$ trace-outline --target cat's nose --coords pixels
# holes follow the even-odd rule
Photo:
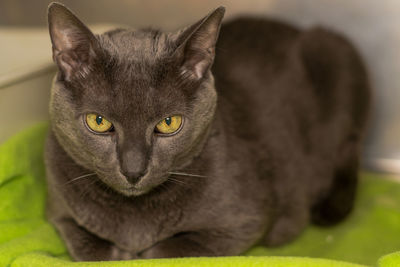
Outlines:
[[[122,172],[122,173],[126,178],[128,182],[132,184],[136,184],[145,174],[145,172]]]
[[[137,183],[146,172],[147,160],[146,154],[143,147],[137,146],[131,147],[127,146],[120,150],[120,163],[121,173],[126,177],[127,181],[133,184]]]

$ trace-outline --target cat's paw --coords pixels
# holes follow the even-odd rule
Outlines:
[[[115,246],[112,246],[110,253],[110,260],[129,260],[138,258],[139,257],[135,254],[137,253],[130,252],[119,248]]]

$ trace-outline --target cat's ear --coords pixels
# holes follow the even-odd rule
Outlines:
[[[51,3],[48,8],[48,19],[49,31],[52,44],[53,55],[53,59],[58,66],[65,80],[71,80],[73,76],[84,76],[89,70],[91,61],[94,57],[97,44],[97,40],[93,34],[71,11],[61,4],[57,3]]]
[[[215,48],[221,24],[225,11],[225,7],[219,7],[201,20],[182,31],[178,40],[179,45],[175,53],[182,59],[181,70],[185,75],[189,74],[189,76],[197,80],[201,79],[211,66],[215,56]]]

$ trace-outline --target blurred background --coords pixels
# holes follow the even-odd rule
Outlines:
[[[60,1],[74,11],[82,21],[92,26],[96,33],[117,25],[125,25],[137,28],[145,26],[159,27],[165,30],[174,30],[187,24],[195,22],[213,9],[221,5],[227,8],[226,19],[231,19],[239,15],[266,16],[289,22],[303,29],[315,25],[321,25],[343,33],[356,45],[363,56],[369,69],[373,89],[374,99],[371,121],[363,153],[363,164],[366,169],[400,174],[400,104],[400,84],[397,79],[400,75],[399,49],[400,45],[400,1],[396,0],[289,0],[204,0],[200,1],[190,0],[172,0],[166,1],[144,0],[116,0],[112,1],[100,0],[66,0]],[[51,59],[51,48],[46,26],[46,11],[49,0],[0,0],[0,143],[13,134],[30,125],[47,119],[47,109],[50,85],[55,69]]]

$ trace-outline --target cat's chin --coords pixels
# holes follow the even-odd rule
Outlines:
[[[148,188],[142,188],[130,187],[126,187],[128,188],[123,188],[113,189],[115,190],[119,193],[125,196],[129,197],[140,196],[145,194],[149,192],[153,189],[152,187]]]

